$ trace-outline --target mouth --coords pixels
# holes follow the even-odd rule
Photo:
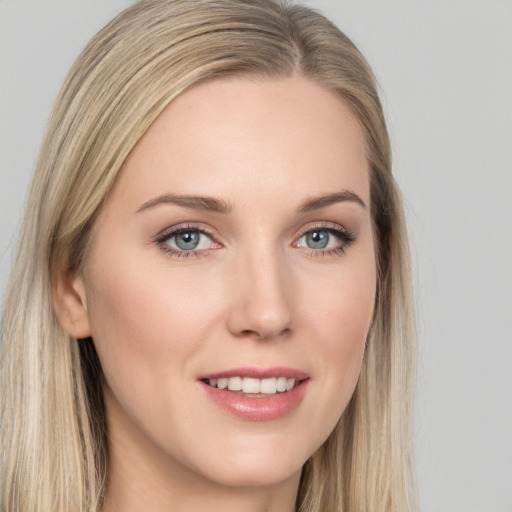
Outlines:
[[[259,397],[266,397],[277,394],[289,392],[301,384],[304,379],[297,379],[284,376],[259,379],[256,378],[237,376],[226,377],[203,379],[201,381],[209,386],[221,390],[227,390],[245,396],[258,398]]]
[[[299,406],[309,386],[310,379],[309,375],[301,371],[285,368],[262,369],[246,368],[239,368],[220,373],[204,376],[198,380],[209,399],[229,413],[245,420],[254,421],[263,421],[276,419],[290,413]]]

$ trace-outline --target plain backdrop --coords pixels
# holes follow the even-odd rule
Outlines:
[[[325,12],[357,43],[376,72],[382,91],[393,144],[396,176],[405,196],[414,264],[420,349],[416,413],[416,443],[421,500],[424,512],[512,512],[512,223],[512,0],[311,0],[306,3]],[[24,199],[49,110],[68,69],[88,39],[114,15],[132,2],[125,0],[0,0],[0,291],[3,295],[14,252]]]

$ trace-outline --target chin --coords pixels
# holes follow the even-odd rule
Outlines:
[[[297,437],[289,436],[279,436],[273,439],[256,437],[241,439],[229,446],[222,443],[221,448],[197,461],[196,472],[201,472],[209,480],[223,486],[232,487],[251,487],[274,486],[289,480],[298,481],[304,464],[318,447],[300,441]]]
[[[213,471],[209,470],[205,475],[207,479],[216,484],[225,487],[247,488],[264,487],[270,487],[281,484],[289,480],[294,480],[299,478],[302,470],[303,463],[291,465],[283,464],[282,461],[269,459],[265,461],[254,461],[249,465],[242,466],[226,462],[220,470]]]

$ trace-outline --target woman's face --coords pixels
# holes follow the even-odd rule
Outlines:
[[[362,132],[348,108],[334,95],[312,82],[297,76],[278,80],[256,81],[240,78],[199,84],[181,95],[160,115],[129,156],[98,219],[84,274],[73,283],[82,297],[89,327],[105,375],[105,395],[112,460],[121,452],[123,459],[152,472],[154,467],[174,477],[200,478],[224,485],[271,485],[297,477],[303,464],[331,433],[350,399],[357,381],[374,306],[376,275],[370,214],[368,169]]]

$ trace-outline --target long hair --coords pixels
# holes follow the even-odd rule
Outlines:
[[[51,297],[56,274],[63,269],[80,273],[97,216],[127,155],[165,107],[184,90],[199,82],[238,75],[260,78],[279,78],[297,74],[310,79],[337,95],[353,112],[364,132],[370,176],[371,210],[378,268],[376,306],[360,376],[354,395],[331,436],[304,465],[296,506],[300,512],[403,512],[417,509],[412,454],[411,407],[415,370],[415,345],[408,247],[400,195],[392,175],[389,139],[373,73],[353,43],[322,15],[306,7],[270,0],[142,0],[121,13],[93,38],[72,67],[52,111],[42,145],[26,209],[18,251],[7,290],[2,326],[1,369],[1,511],[6,512],[100,512],[108,467],[108,450],[99,363],[91,340],[70,339],[58,322]]]

